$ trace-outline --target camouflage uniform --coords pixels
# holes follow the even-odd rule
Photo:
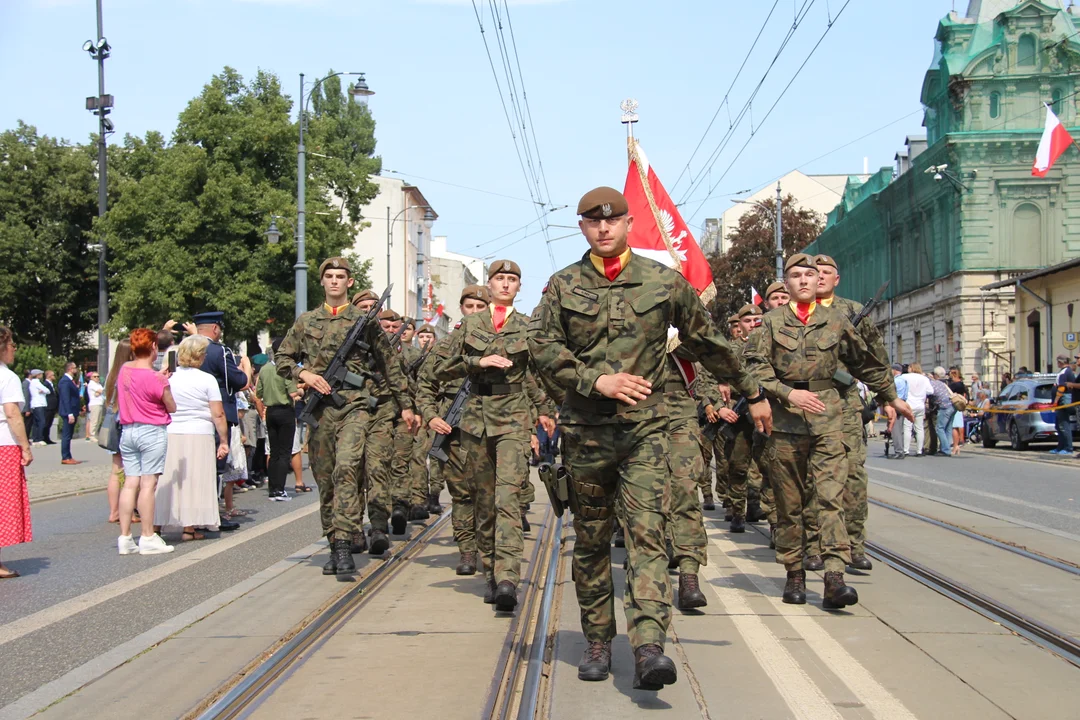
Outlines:
[[[865,425],[862,421],[863,402],[859,394],[857,382],[840,389],[844,405],[843,440],[848,462],[843,500],[846,525],[853,555],[865,555],[865,527],[868,511],[868,477],[865,467],[867,453]],[[856,330],[870,351],[881,364],[888,366],[889,357],[880,333],[874,323],[867,320],[860,323]],[[850,319],[862,310],[862,304],[835,295],[829,305]],[[841,365],[842,371],[847,369]]]
[[[552,276],[530,323],[530,351],[546,384],[558,386],[565,394],[560,417],[564,441],[564,462],[572,476],[575,543],[572,568],[586,641],[609,642],[616,634],[610,552],[613,507],[617,496],[625,514],[628,563],[625,603],[629,640],[635,649],[648,644],[663,645],[670,620],[672,599],[664,538],[664,498],[671,471],[669,466],[668,411],[660,391],[666,377],[668,327],[678,327],[683,344],[717,377],[730,379],[749,393],[757,387],[742,369],[736,353],[715,329],[694,290],[679,273],[645,257],[634,255],[612,282],[599,272],[586,252],[581,260]],[[602,374],[625,372],[644,377],[658,390],[632,407],[596,394],[595,383]]]
[[[887,402],[897,397],[887,367],[876,359],[844,314],[817,305],[804,326],[789,305],[766,313],[760,330],[752,335],[746,358],[748,367],[769,394],[774,413],[771,472],[775,485],[778,519],[775,556],[789,571],[801,568],[803,557],[803,510],[815,495],[818,502],[822,554],[826,572],[842,572],[850,559],[850,545],[845,526],[842,502],[846,472],[846,459],[843,442],[843,404],[831,378],[842,363]],[[827,411],[812,415],[787,404],[787,398],[792,389],[807,389],[817,394]]]
[[[707,564],[707,539],[703,523],[701,505],[697,495],[697,488],[704,471],[701,447],[701,428],[697,421],[697,403],[689,391],[672,355],[668,354],[667,379],[663,386],[665,403],[667,407],[669,426],[669,457],[671,472],[669,487],[669,533],[680,573],[696,574],[700,566]]]
[[[391,492],[393,506],[403,508],[407,513],[411,504],[415,479],[411,463],[413,452],[413,447],[417,440],[417,436],[411,435],[398,415],[394,420],[393,453],[391,464],[392,487]],[[419,355],[421,350],[411,345],[402,343],[399,348],[398,358],[409,385],[410,396],[415,398],[415,380],[404,371]],[[426,505],[426,497],[422,504]]]
[[[446,356],[436,367],[435,377],[444,383],[471,375],[473,386],[459,425],[462,445],[471,461],[478,547],[488,581],[519,583],[523,546],[520,498],[524,479],[528,474],[529,439],[532,431],[533,404],[546,414],[553,409],[546,397],[530,397],[528,393],[538,391],[538,384],[527,381],[530,369],[526,317],[514,311],[508,314],[500,331],[495,332],[491,311],[466,316],[460,329],[451,336]],[[482,368],[477,364],[481,358],[493,354],[509,358],[514,364],[509,368]]]
[[[342,533],[348,536],[362,531],[363,511],[358,476],[364,451],[380,444],[371,432],[372,422],[371,404],[375,388],[366,352],[355,347],[349,357],[348,370],[369,378],[364,388],[345,387],[339,392],[347,403],[338,409],[324,403],[317,418],[319,425],[309,437],[309,455],[313,474],[319,490],[322,530],[329,538]],[[275,357],[277,372],[284,378],[298,379],[301,368],[316,373],[324,372],[350,329],[364,314],[352,304],[334,314],[324,306],[304,313],[298,318],[280,345]],[[377,322],[368,324],[365,341],[372,347],[371,353],[390,404],[397,408],[395,397],[407,408],[412,408],[405,379],[395,355]]]
[[[468,462],[468,455],[461,442],[461,431],[455,428],[446,447],[448,459],[446,463],[437,461],[432,468],[432,483],[440,488],[443,482],[448,488],[452,499],[451,516],[454,538],[461,554],[477,552],[473,478],[474,473]],[[448,382],[440,382],[435,375],[436,366],[449,358],[452,336],[448,336],[437,343],[418,373],[416,402],[425,424],[433,418],[443,416],[451,404],[463,381],[459,379]]]
[[[371,420],[368,433],[369,439],[364,457],[367,496],[369,505],[368,512],[372,530],[389,532],[389,520],[393,504],[394,485],[392,471],[396,434],[409,435],[405,432],[395,433],[395,422],[401,413],[399,402],[390,392],[385,379],[377,379],[373,391],[377,407]],[[395,351],[393,365],[405,383],[398,356]],[[412,403],[407,390],[402,395],[401,402]]]

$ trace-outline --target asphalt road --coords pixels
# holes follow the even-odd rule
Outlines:
[[[883,458],[884,444],[882,440],[871,440],[868,449],[867,469],[872,483],[879,483],[981,511],[1080,538],[1080,461],[1041,462],[1045,453],[1030,451],[1030,458],[1023,458],[1024,454],[993,450],[962,450],[960,457],[908,457],[903,460]]]

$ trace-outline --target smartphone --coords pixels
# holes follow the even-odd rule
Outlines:
[[[168,373],[175,373],[177,369],[177,355],[176,351],[170,351],[167,353],[168,359]]]

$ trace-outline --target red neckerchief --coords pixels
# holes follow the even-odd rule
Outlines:
[[[506,321],[508,308],[504,306],[495,305],[493,308],[492,318],[494,329],[496,333],[500,332]]]
[[[807,303],[799,302],[795,304],[795,313],[797,317],[804,325],[808,324],[809,320],[813,313],[815,302]]]

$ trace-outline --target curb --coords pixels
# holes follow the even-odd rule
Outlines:
[[[87,488],[43,496],[29,499],[32,506],[37,503],[82,495],[92,493],[105,491],[108,487],[91,487]]]

